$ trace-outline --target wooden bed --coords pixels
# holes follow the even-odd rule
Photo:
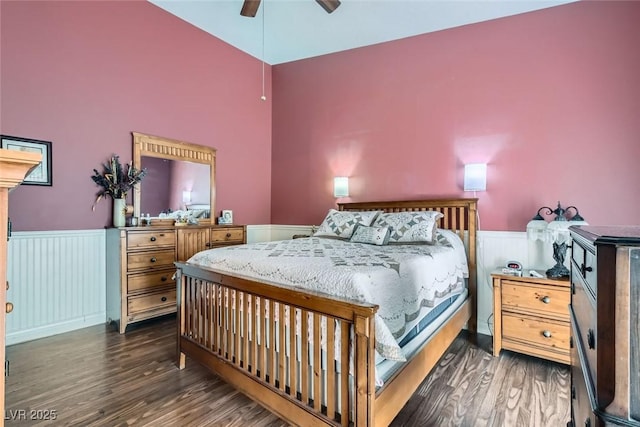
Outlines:
[[[412,201],[341,203],[338,209],[348,211],[379,210],[390,212],[436,210],[444,215],[437,226],[457,232],[465,244],[469,264],[468,298],[433,335],[417,354],[376,390],[375,382],[374,317],[378,306],[349,301],[325,295],[294,290],[236,277],[186,263],[178,263],[178,323],[177,352],[179,369],[184,368],[187,356],[206,366],[240,391],[292,424],[299,425],[386,426],[392,421],[464,326],[474,332],[476,327],[476,221],[477,199],[448,199]],[[325,355],[336,354],[336,361],[322,366],[323,349],[318,345],[313,348],[312,342],[321,343],[321,324],[326,324],[323,334],[326,339]],[[286,325],[295,325],[302,331],[309,330],[310,343],[296,335],[296,328]],[[256,325],[256,333],[265,340],[252,339],[251,324]],[[339,335],[339,352],[334,345],[335,334]]]

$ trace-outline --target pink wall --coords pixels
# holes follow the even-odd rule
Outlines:
[[[146,1],[109,2],[100,1],[82,2],[37,1],[11,2],[1,1],[1,79],[0,130],[2,134],[52,141],[53,165],[53,187],[21,186],[10,194],[10,216],[16,230],[94,229],[111,224],[112,200],[101,201],[93,213],[91,209],[98,188],[90,178],[93,170],[115,152],[124,163],[132,158],[132,130],[217,147],[217,209],[232,209],[238,223],[266,223],[270,222],[271,178],[271,101],[261,102],[261,62],[154,6]],[[272,69],[267,66],[267,83]]]
[[[332,176],[350,175],[351,200],[382,200],[474,195],[462,191],[463,163],[488,162],[487,192],[478,193],[482,229],[522,231],[540,205],[576,205],[590,224],[640,224],[639,170],[640,138],[640,2],[579,2],[546,10],[286,64],[273,66],[272,223],[318,224],[336,201],[332,195]]]

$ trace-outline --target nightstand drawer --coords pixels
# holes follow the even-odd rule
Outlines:
[[[527,345],[535,346],[559,350],[569,355],[569,349],[570,327],[569,323],[530,317],[521,315],[517,316],[505,313],[502,318],[503,328],[503,339],[506,341],[517,341]]]
[[[570,291],[566,288],[558,288],[551,286],[533,286],[509,280],[503,280],[502,285],[502,302],[503,310],[526,312],[538,316],[547,316],[562,320],[568,321],[568,306],[570,303]]]
[[[228,227],[223,228],[215,229],[211,229],[211,242],[229,242],[244,243],[244,229],[241,227],[234,228]]]

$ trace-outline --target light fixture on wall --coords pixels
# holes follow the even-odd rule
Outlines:
[[[470,164],[466,164],[464,171],[464,191],[486,191],[486,183],[487,165],[484,163],[474,163]]]
[[[554,278],[567,277],[571,274],[568,269],[564,264],[567,248],[570,242],[570,236],[569,227],[573,225],[587,225],[587,223],[579,213],[578,209],[574,205],[564,209],[558,201],[557,209],[553,210],[549,207],[544,206],[538,209],[537,213],[527,225],[527,239],[534,241],[539,241],[553,244],[553,258],[556,263],[554,266],[546,271],[547,276]],[[541,212],[547,215],[555,214],[555,217],[549,224],[541,214]],[[568,215],[570,210],[576,211],[572,216]]]
[[[349,197],[349,177],[334,177],[334,197],[338,198],[343,197]]]

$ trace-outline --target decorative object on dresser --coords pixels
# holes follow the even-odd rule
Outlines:
[[[233,212],[230,210],[221,210],[221,215],[218,219],[218,224],[223,224],[228,225],[233,224]]]
[[[94,174],[91,178],[94,182],[101,187],[94,204],[92,208],[94,210],[97,203],[103,198],[108,196],[112,198],[114,202],[113,207],[113,224],[116,228],[125,226],[126,202],[127,193],[137,184],[141,182],[146,173],[146,169],[136,169],[130,162],[125,166],[121,165],[118,155],[113,155],[108,162],[104,163],[102,173],[93,168]]]
[[[570,230],[573,241],[571,263],[571,303],[570,307],[571,327],[571,363],[572,427],[640,426],[640,227],[572,226]]]
[[[499,269],[492,274],[494,301],[494,318],[493,351],[494,356],[499,356],[501,350],[505,349],[566,364],[570,364],[570,348],[569,343],[570,329],[568,307],[570,300],[570,282],[566,280],[525,276],[521,277],[504,274]]]
[[[556,263],[554,266],[546,271],[547,277],[556,278],[569,277],[570,273],[568,268],[564,264],[567,250],[570,240],[569,226],[574,225],[588,225],[580,214],[575,206],[570,206],[566,209],[562,208],[559,201],[557,207],[554,211],[549,207],[544,206],[538,209],[537,213],[527,225],[527,236],[530,241],[539,241],[553,244],[553,258]],[[555,216],[552,221],[548,223],[540,213],[546,211],[546,215],[554,214]],[[568,216],[570,209],[576,212],[573,216]],[[531,263],[530,267],[539,267]]]
[[[41,154],[35,152],[0,149],[0,285],[0,306],[8,313],[13,310],[13,304],[6,301],[6,293],[9,288],[9,283],[7,279],[7,249],[9,237],[8,214],[8,192],[22,182],[25,177],[39,165],[42,159]],[[0,313],[0,360],[5,360],[5,315]],[[5,405],[4,394],[5,386],[4,377],[8,374],[5,361],[5,375],[0,377],[0,412],[4,413]],[[0,427],[4,425],[4,416],[0,420]]]

